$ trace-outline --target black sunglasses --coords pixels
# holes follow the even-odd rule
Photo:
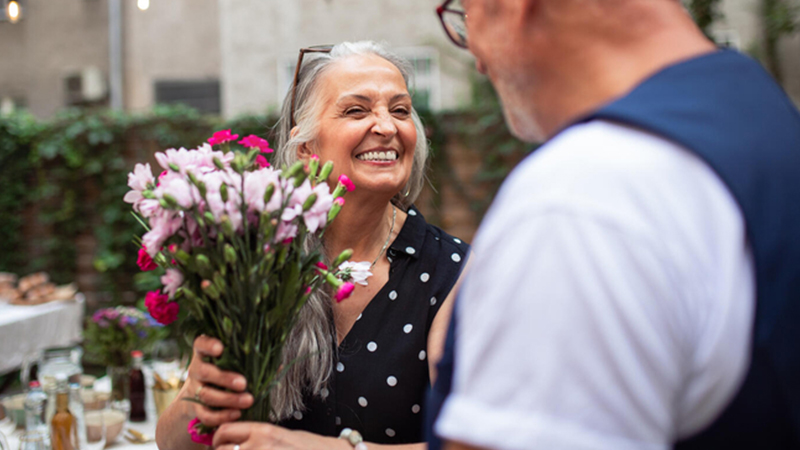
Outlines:
[[[445,0],[436,10],[442,25],[449,39],[457,46],[465,49],[468,48],[467,42],[466,13],[460,7],[460,0]],[[453,8],[454,3],[458,4],[459,8]]]
[[[295,116],[297,88],[299,83],[299,76],[303,60],[306,53],[330,53],[333,47],[332,45],[322,45],[318,46],[314,46],[300,49],[299,55],[294,75],[291,100],[290,117],[291,129],[296,126]]]

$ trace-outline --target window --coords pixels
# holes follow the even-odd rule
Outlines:
[[[219,80],[204,80],[202,81],[157,81],[155,84],[155,99],[157,104],[183,104],[193,108],[202,113],[213,114],[221,114],[221,106],[220,85]]]
[[[438,53],[435,49],[427,47],[412,47],[395,50],[399,55],[405,58],[412,64],[414,71],[414,81],[411,87],[411,92],[415,108],[419,110],[439,110],[441,106],[440,85],[440,77]],[[291,56],[286,55],[278,61],[278,102],[282,103],[290,88],[293,80],[297,59],[297,55]]]

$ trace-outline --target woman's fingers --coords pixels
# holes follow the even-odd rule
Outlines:
[[[203,424],[210,427],[217,427],[224,424],[238,420],[241,416],[241,411],[234,409],[230,409],[217,411],[213,411],[204,407],[196,409],[197,417],[200,421]]]
[[[231,450],[234,445],[241,444],[250,439],[252,433],[255,427],[262,427],[267,428],[272,427],[268,424],[248,422],[238,422],[234,423],[230,423],[219,427],[215,433],[213,441],[213,445],[216,449],[222,446],[229,446]]]
[[[220,357],[224,348],[221,342],[217,339],[202,335],[196,338],[193,344],[194,351],[202,356]]]
[[[244,391],[247,387],[246,380],[243,375],[234,372],[224,371],[212,364],[199,361],[197,363],[193,362],[190,366],[188,376],[204,384],[212,384],[224,389],[229,389],[238,392]]]
[[[251,394],[247,393],[234,393],[221,391],[205,384],[202,389],[197,390],[197,398],[205,405],[216,407],[239,409],[246,409],[253,405],[253,398]]]

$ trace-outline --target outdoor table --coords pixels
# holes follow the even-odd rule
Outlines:
[[[150,437],[155,437],[156,421],[154,414],[147,422],[137,423],[126,422],[123,430],[114,443],[107,444],[106,449],[121,450],[159,450],[154,440],[145,444],[134,444],[126,440],[123,436],[125,433],[124,429],[132,428]],[[12,450],[17,450],[19,447],[19,440],[23,432],[20,428],[11,433],[7,437],[9,445]]]
[[[84,316],[85,300],[84,296],[78,293],[73,300],[52,302],[39,305],[13,305],[6,303],[0,303],[0,376],[7,373],[20,368],[24,360],[35,352],[47,348],[71,346],[79,343],[82,339],[82,325]]]

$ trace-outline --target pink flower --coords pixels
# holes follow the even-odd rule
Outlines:
[[[355,188],[355,186],[351,180],[346,175],[342,174],[339,178],[339,182],[343,184],[346,188],[348,192],[352,192]]]
[[[168,246],[168,248],[169,252],[173,253],[177,252],[178,248],[177,244],[173,243]]]
[[[169,302],[168,296],[158,291],[149,291],[145,297],[145,304],[151,316],[158,322],[164,325],[168,325],[174,322],[177,318],[179,310],[179,305],[174,302]]]
[[[149,164],[135,164],[134,171],[128,174],[128,185],[132,190],[126,193],[123,199],[126,202],[134,205],[134,209],[138,210],[138,206],[144,199],[142,192],[143,191],[153,187],[154,178]]]
[[[138,253],[137,264],[142,271],[151,271],[157,268],[158,266],[153,260],[147,252],[146,246],[145,248],[144,246],[139,249]]]
[[[188,423],[187,431],[190,435],[192,441],[206,446],[212,446],[213,442],[214,435],[214,431],[207,433],[201,434],[198,429],[202,425],[197,417]]]
[[[309,232],[313,233],[326,224],[328,214],[333,204],[333,196],[331,195],[329,187],[327,183],[320,183],[313,189],[313,193],[317,195],[317,199],[310,209],[303,213],[303,218]]]
[[[337,303],[338,303],[348,298],[352,293],[355,287],[353,283],[349,282],[344,282],[339,289],[335,295],[335,299]]]
[[[328,266],[323,263],[324,262],[319,261],[314,265],[320,269],[328,271]]]
[[[259,154],[258,156],[257,154],[255,161],[259,168],[266,168],[270,167],[270,164],[267,160],[263,155]]]
[[[297,236],[298,226],[289,222],[285,222],[281,221],[276,232],[273,242],[283,242],[288,239],[292,239]]]
[[[345,202],[345,200],[343,197],[339,197],[335,199],[334,198],[334,203],[338,205],[339,206],[344,206]]]
[[[250,135],[237,142],[247,148],[257,148],[263,153],[270,153],[274,150],[270,148],[268,141],[255,135]]]
[[[164,286],[164,292],[168,294],[169,298],[173,298],[178,288],[180,287],[184,280],[182,274],[179,270],[170,268],[166,270],[166,274],[161,277],[160,280]]]
[[[258,213],[265,212],[272,212],[280,208],[283,202],[283,198],[280,187],[280,178],[278,172],[268,168],[263,169],[250,172],[245,172],[244,193],[245,200],[248,206],[248,211]],[[267,204],[264,203],[264,196],[267,189],[270,185],[274,186],[275,191]]]
[[[150,223],[151,229],[142,236],[142,243],[151,257],[155,257],[165,241],[176,233],[181,227],[183,220],[180,216],[171,211],[164,211],[160,214],[157,214],[150,218]]]
[[[237,134],[232,134],[230,129],[226,130],[223,130],[215,132],[212,137],[207,140],[208,144],[215,145],[220,144],[236,140],[240,136]]]

